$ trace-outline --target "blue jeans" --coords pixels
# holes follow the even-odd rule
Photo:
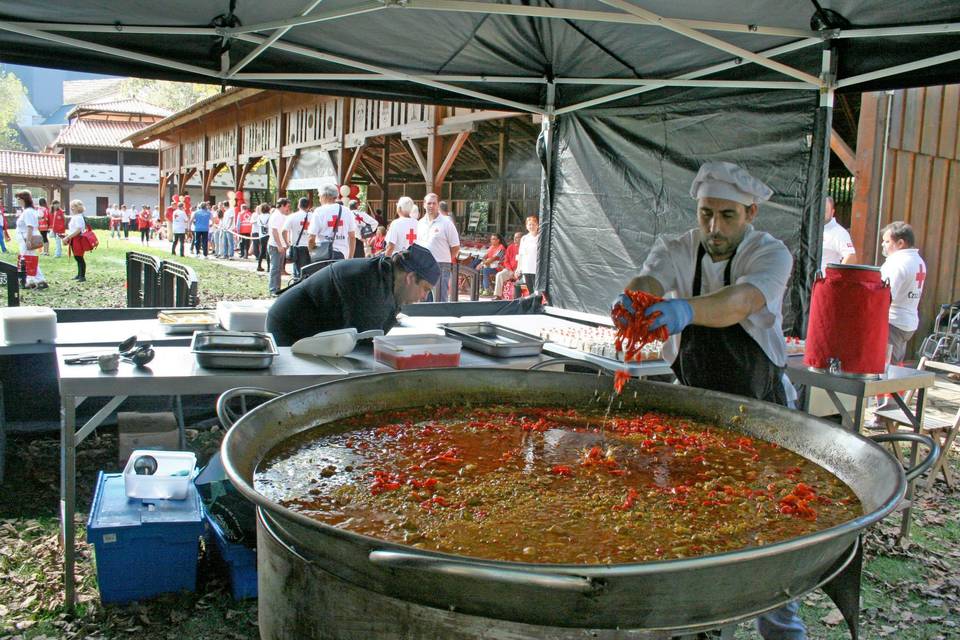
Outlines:
[[[235,236],[229,230],[221,230],[221,239],[220,244],[222,257],[227,258],[233,256],[235,249]]]
[[[438,263],[440,270],[440,279],[437,285],[428,296],[427,301],[446,302],[449,300],[449,290],[451,271],[451,263]]]
[[[0,230],[0,250],[4,253],[8,252],[4,241],[3,232],[4,231]]]
[[[492,287],[491,282],[491,278],[495,277],[497,270],[496,268],[488,267],[484,267],[482,270],[482,279],[481,288],[484,290],[490,290]]]
[[[806,627],[798,613],[800,601],[795,599],[779,608],[759,616],[756,620],[757,631],[764,640],[807,640]]]

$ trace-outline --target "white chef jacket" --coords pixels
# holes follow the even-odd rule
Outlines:
[[[452,260],[451,247],[460,247],[460,241],[458,233],[450,217],[439,214],[431,221],[428,214],[418,221],[416,243],[430,250],[435,260],[441,264],[450,264]]]
[[[750,225],[734,256],[731,271],[731,284],[747,283],[756,287],[764,297],[767,305],[739,323],[776,366],[784,367],[786,363],[786,352],[782,326],[782,301],[792,269],[793,259],[787,247],[768,233],[758,231]],[[643,265],[640,275],[654,277],[662,286],[668,298],[691,298],[696,257],[700,239],[700,229],[693,229],[678,236],[659,236]],[[701,295],[713,293],[723,288],[723,275],[728,261],[713,262],[707,253],[703,259]],[[663,358],[671,365],[679,352],[680,336],[675,334],[669,338],[663,349]]]
[[[889,323],[904,331],[915,331],[919,324],[918,307],[927,270],[924,262],[916,248],[900,249],[887,257],[881,268],[881,276],[890,283],[892,300],[889,312]]]
[[[539,234],[535,235],[528,233],[521,238],[518,253],[518,267],[520,273],[534,275],[537,273],[537,261]]]
[[[393,244],[395,252],[404,251],[416,241],[418,224],[417,220],[407,217],[398,217],[390,223],[386,236],[386,241]],[[411,242],[408,236],[411,230],[415,241]]]
[[[354,215],[347,207],[339,204],[327,204],[316,208],[312,214],[308,234],[317,236],[317,242],[327,239],[333,239],[333,249],[345,257],[349,256],[349,247],[348,236],[350,232],[358,233]],[[340,222],[337,227],[334,236],[332,224],[336,221],[338,213],[340,217]]]
[[[837,222],[835,218],[831,218],[829,222],[825,224],[823,231],[823,243],[821,264],[820,271],[825,272],[827,263],[841,263],[843,259],[856,253],[855,249],[848,231]]]

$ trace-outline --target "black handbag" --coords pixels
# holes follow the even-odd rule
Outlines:
[[[295,242],[287,248],[286,258],[288,262],[296,263],[301,247],[299,247],[299,243],[305,230],[306,226],[301,223],[301,230]]]

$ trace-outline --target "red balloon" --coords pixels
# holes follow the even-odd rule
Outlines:
[[[359,186],[357,185],[350,185],[350,191],[349,196],[351,199],[355,199],[359,196],[360,190]]]
[[[174,205],[178,204],[179,200],[179,195],[175,194],[172,197],[172,202]]]
[[[184,204],[185,202],[185,207],[189,209],[191,205],[191,198],[189,194],[187,194],[183,196]]]

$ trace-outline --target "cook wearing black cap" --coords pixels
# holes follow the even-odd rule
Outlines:
[[[381,328],[386,334],[394,325],[401,306],[422,300],[440,280],[440,269],[429,250],[413,244],[409,249],[392,255],[340,261],[319,271],[279,296],[268,312],[266,328],[274,337],[279,346],[289,346],[298,340],[321,332],[355,327],[358,332]]]

